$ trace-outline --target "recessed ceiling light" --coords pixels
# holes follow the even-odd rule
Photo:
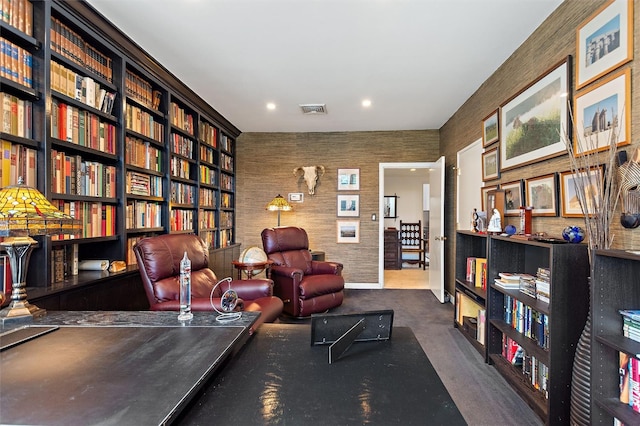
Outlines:
[[[411,172],[415,172],[417,170],[415,168],[411,168],[410,170]]]
[[[271,110],[275,110],[276,108],[276,107],[275,103],[269,102],[271,103],[267,103],[266,108],[267,106],[267,109]]]
[[[367,99],[366,99],[362,101],[362,106],[365,107],[370,107],[371,105],[371,100]]]

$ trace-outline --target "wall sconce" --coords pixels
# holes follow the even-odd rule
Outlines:
[[[280,217],[281,211],[292,211],[292,206],[288,203],[286,199],[279,194],[273,199],[273,200],[266,205],[266,210],[274,211],[278,211],[277,220],[277,226],[280,227]]]
[[[0,245],[7,253],[9,258],[12,276],[12,289],[10,305],[0,311],[0,321],[4,322],[14,320],[30,319],[44,315],[47,311],[27,302],[26,278],[30,256],[38,242],[31,237],[36,235],[79,234],[83,226],[78,220],[60,211],[54,206],[37,190],[23,184],[23,179],[19,178],[18,184],[5,187],[0,192],[0,237],[4,237]]]

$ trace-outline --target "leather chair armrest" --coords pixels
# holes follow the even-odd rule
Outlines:
[[[343,268],[343,264],[338,262],[314,261],[312,261],[311,266],[313,275],[320,274],[326,274],[341,275]]]
[[[270,279],[248,279],[246,280],[232,280],[230,285],[237,293],[239,298],[247,300],[254,300],[263,297],[273,296],[273,281]],[[228,287],[223,282],[220,286],[220,291],[225,291]]]
[[[301,277],[304,275],[302,270],[298,268],[288,267],[277,265],[271,265],[271,275],[277,275],[293,279],[295,281],[300,281]]]

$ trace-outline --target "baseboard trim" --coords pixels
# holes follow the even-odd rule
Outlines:
[[[348,289],[381,289],[383,288],[381,283],[345,283],[345,288]]]

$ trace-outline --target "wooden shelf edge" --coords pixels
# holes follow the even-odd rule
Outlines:
[[[640,413],[636,412],[627,404],[622,403],[618,398],[605,398],[596,396],[594,399],[595,403],[606,412],[613,417],[617,418],[625,424],[640,424]]]

